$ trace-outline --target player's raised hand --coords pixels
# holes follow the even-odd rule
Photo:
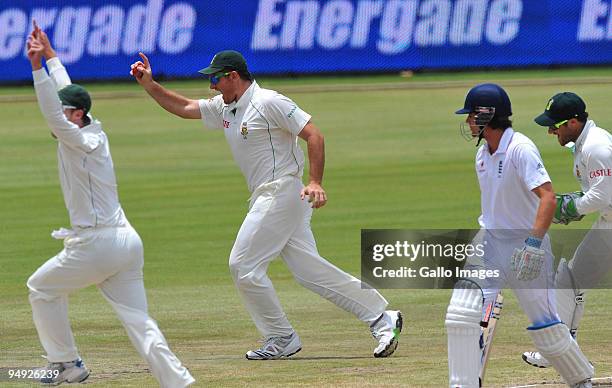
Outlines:
[[[33,70],[37,70],[42,68],[42,60],[44,48],[41,42],[32,36],[29,36],[26,45],[27,52],[27,56],[30,61]]]
[[[308,195],[308,201],[312,204],[312,208],[318,208],[322,207],[326,204],[327,200],[326,194],[324,190],[320,184],[312,182],[302,189],[300,196],[303,201]]]
[[[43,45],[44,49],[43,55],[47,60],[56,56],[56,54],[46,33],[40,28],[35,20],[33,20],[33,30],[31,35],[39,41]]]
[[[143,61],[137,61],[131,65],[130,73],[137,81],[140,85],[145,85],[153,81],[152,75],[152,71],[148,57],[143,53],[139,51],[139,55]]]

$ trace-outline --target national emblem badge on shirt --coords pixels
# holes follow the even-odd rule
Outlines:
[[[248,133],[247,122],[243,122],[241,128],[241,134],[246,141]]]

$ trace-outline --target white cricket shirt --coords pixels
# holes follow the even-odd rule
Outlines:
[[[33,72],[34,85],[41,111],[48,125],[58,141],[57,153],[58,157],[59,176],[64,199],[69,215],[72,228],[76,230],[93,227],[126,225],[126,220],[118,198],[116,180],[107,137],[103,130],[99,121],[94,120],[90,125],[80,128],[66,119],[57,91],[70,83],[70,78],[58,59],[46,62],[53,79],[51,79],[44,68]]]
[[[488,230],[500,229],[531,230],[535,221],[539,200],[538,196],[530,190],[542,185],[550,180],[537,148],[531,140],[522,134],[509,128],[504,131],[498,148],[494,154],[490,154],[487,144],[482,145],[477,152],[475,165],[481,192],[481,215],[479,219],[480,226]]]
[[[304,154],[298,144],[297,136],[312,117],[301,109],[290,99],[272,90],[260,88],[255,80],[236,103],[225,104],[221,95],[199,101],[202,120],[206,128],[223,129],[234,158],[246,179],[249,191],[253,192],[259,186],[286,176],[294,176],[301,179],[304,165]]]
[[[574,153],[574,175],[578,180],[585,195],[576,201],[576,208],[580,214],[587,214],[598,211],[607,216],[612,215],[612,135],[604,129],[597,127],[593,120],[588,120],[576,142]]]

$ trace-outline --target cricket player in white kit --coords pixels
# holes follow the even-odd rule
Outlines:
[[[554,221],[565,224],[579,220],[585,215],[599,211],[599,217],[577,248],[572,259],[568,264],[564,259],[560,261],[555,279],[555,287],[557,291],[557,308],[561,319],[569,328],[574,338],[584,311],[584,294],[587,289],[595,287],[603,277],[607,275],[612,267],[612,135],[589,120],[585,102],[576,93],[565,92],[554,95],[548,102],[545,111],[535,119],[535,123],[548,128],[548,133],[557,136],[560,146],[575,144],[571,148],[574,157],[572,170],[580,185],[581,192],[557,195],[557,210]],[[550,367],[550,362],[538,352],[524,352],[523,359],[529,364],[539,367]]]
[[[168,388],[185,387],[196,381],[172,352],[156,323],[149,315],[143,280],[143,247],[140,237],[127,220],[118,199],[117,187],[108,139],[99,122],[87,114],[92,104],[86,89],[72,83],[66,70],[57,57],[45,33],[36,27],[29,38],[27,55],[31,62],[35,89],[41,111],[58,144],[58,163],[61,185],[72,228],[53,232],[55,238],[64,240],[64,249],[40,267],[27,281],[35,326],[49,362],[42,383],[54,384],[82,382],[90,373],[79,356],[68,319],[68,295],[76,290],[95,284],[114,309],[126,330],[133,345],[148,364],[152,373],[162,387]],[[44,56],[50,75],[41,65]]]
[[[328,201],[321,185],[324,163],[324,147],[323,136],[311,120],[311,116],[302,110],[290,99],[274,91],[263,89],[254,81],[241,54],[230,49],[216,54],[207,68],[199,71],[210,79],[210,88],[222,93],[210,99],[190,100],[166,89],[153,80],[150,65],[146,56],[141,53],[142,60],[133,64],[131,72],[144,89],[167,111],[184,118],[201,119],[206,127],[223,130],[234,157],[247,181],[248,188],[251,193],[249,210],[236,238],[229,260],[231,274],[242,299],[256,326],[265,339],[262,349],[246,352],[246,358],[252,360],[265,360],[291,356],[301,350],[300,339],[287,319],[270,280],[266,273],[269,263],[278,256],[282,258],[300,284],[315,292],[369,324],[372,334],[379,342],[374,352],[374,357],[387,357],[395,351],[402,325],[402,318],[399,311],[385,311],[388,302],[374,289],[362,288],[359,280],[335,267],[319,255],[310,225],[313,208],[321,208]],[[310,165],[310,181],[304,188],[301,180],[304,166],[304,155],[298,144],[298,136],[307,142]]]
[[[472,259],[465,265],[499,270],[500,276],[485,279],[460,279],[455,288],[447,311],[446,324],[448,339],[449,387],[476,388],[481,384],[479,377],[481,350],[479,345],[480,323],[484,306],[488,305],[503,287],[508,286],[513,289],[521,307],[531,321],[528,331],[539,351],[545,354],[570,387],[591,387],[590,379],[594,371],[565,326],[560,322],[555,308],[552,269],[553,258],[547,233],[555,208],[555,198],[551,183],[537,149],[531,140],[511,128],[511,104],[507,93],[497,84],[480,84],[471,89],[466,97],[464,107],[455,113],[468,115],[466,120],[472,136],[487,140],[477,151],[475,165],[481,192],[480,241],[484,246],[484,256]]]

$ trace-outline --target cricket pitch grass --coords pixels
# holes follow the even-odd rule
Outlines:
[[[203,130],[200,120],[180,120],[162,110],[134,84],[91,85],[94,115],[101,120],[110,140],[122,204],[128,217],[145,242],[145,278],[151,315],[157,320],[171,347],[197,380],[196,386],[227,387],[248,386],[447,387],[446,337],[443,322],[451,290],[380,290],[394,309],[402,309],[405,321],[399,347],[391,359],[373,359],[374,342],[366,325],[298,285],[279,259],[272,264],[269,272],[287,314],[303,341],[303,350],[291,359],[268,362],[246,361],[243,353],[260,345],[259,337],[233,286],[226,261],[247,207],[248,191],[221,132]],[[475,147],[458,136],[462,117],[452,113],[461,106],[468,87],[484,80],[505,84],[513,103],[514,128],[530,136],[538,146],[557,192],[576,190],[570,153],[531,121],[554,93],[570,89],[584,97],[591,117],[603,128],[612,129],[611,94],[612,70],[599,69],[580,71],[542,71],[488,74],[474,73],[406,79],[386,77],[352,79],[358,85],[405,83],[406,87],[336,91],[325,89],[335,82],[345,85],[349,80],[267,80],[261,85],[284,91],[312,116],[325,135],[327,156],[324,183],[330,202],[313,216],[313,228],[321,255],[359,277],[360,228],[477,228],[479,192],[473,166]],[[61,243],[49,237],[50,231],[69,224],[58,181],[55,145],[33,99],[33,88],[1,88],[0,93],[2,122],[0,148],[0,264],[0,367],[37,367],[45,363],[32,319],[25,282],[32,272],[61,249]],[[131,345],[120,323],[94,286],[70,296],[70,316],[80,354],[92,372],[87,384],[93,387],[153,387],[157,384]],[[487,371],[486,387],[533,386],[562,386],[555,371],[532,368],[521,361],[521,352],[533,349],[525,329],[529,322],[508,291]],[[587,295],[586,313],[578,335],[579,343],[596,368],[597,378],[612,376],[612,290],[594,290]],[[209,96],[205,81],[168,83],[194,96]],[[547,83],[516,82],[515,77],[530,80],[555,79]],[[0,386],[24,387],[27,383],[0,381]],[[589,229],[593,215],[575,226]],[[598,82],[584,82],[595,74]]]

